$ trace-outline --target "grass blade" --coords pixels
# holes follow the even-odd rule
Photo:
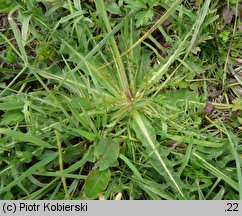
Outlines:
[[[114,37],[112,35],[111,40],[111,45],[113,54],[115,59],[117,59],[117,68],[119,80],[121,85],[121,88],[125,93],[130,102],[132,99],[132,95],[129,86],[126,73],[124,67],[117,44]],[[103,20],[104,18],[104,23],[107,29],[108,33],[111,33],[112,31],[108,16],[106,11],[104,1],[102,0],[97,0],[99,1],[95,1],[96,6],[100,13],[101,13]]]
[[[61,142],[60,133],[56,130],[54,130],[56,137],[57,144],[58,148],[59,162],[60,171],[61,177],[62,182],[65,194],[67,197],[67,187],[65,174],[63,169],[63,165],[62,150]]]
[[[29,27],[29,23],[31,16],[32,15],[25,16],[24,14],[23,18],[22,33],[21,37],[22,35],[23,46],[26,46],[28,37]]]
[[[4,187],[5,188],[0,189],[0,194],[1,194],[6,191],[7,191],[14,186],[18,184],[24,179],[28,177],[28,176],[33,174],[34,172],[43,167],[47,164],[55,159],[58,155],[57,151],[56,153],[51,154],[46,157],[45,158],[45,159],[40,161],[31,167],[25,172],[22,175],[17,178],[12,182]]]
[[[206,169],[210,171],[213,175],[217,176],[217,177],[222,179],[237,191],[239,191],[239,186],[237,182],[236,182],[228,176],[223,173],[218,169],[211,164],[209,163],[203,158],[198,154],[195,152],[191,153],[202,162],[202,166]]]
[[[13,19],[12,15],[15,11],[19,9],[20,6],[16,6],[16,7],[12,9],[12,10],[9,14],[8,20],[14,34],[16,41],[18,45],[19,51],[20,49],[21,56],[20,56],[23,61],[24,61],[25,65],[27,65],[28,60],[26,52],[24,48],[23,40],[20,32],[19,29],[18,29],[16,24]]]
[[[134,121],[135,125],[134,129],[137,135],[137,136],[144,145],[145,145],[148,152],[153,152],[153,158],[155,158],[155,161],[158,161],[166,172],[178,191],[181,195],[183,198],[184,196],[184,195],[180,187],[178,182],[175,179],[168,168],[157,149],[157,142],[152,131],[152,127],[148,120],[137,111],[134,111],[133,117],[134,115]]]
[[[106,71],[99,71],[98,68],[97,69],[93,63],[92,65],[89,61],[85,61],[86,63],[92,71],[95,77],[99,83],[100,84],[104,87],[111,93],[115,96],[118,97],[120,97],[116,88],[114,88],[114,84],[110,82],[109,78],[107,77],[108,75],[109,74],[104,72]],[[61,40],[70,51],[73,54],[81,61],[85,59],[84,58],[81,54],[82,53],[77,52],[69,43],[62,39],[63,40]]]
[[[230,134],[224,125],[223,125],[225,132],[229,140],[231,151],[232,154],[235,160],[236,164],[237,174],[238,178],[239,190],[240,200],[242,200],[242,178],[241,165],[242,160],[240,156],[236,150],[235,147],[235,143],[234,143]]]
[[[4,134],[15,138],[16,139],[23,142],[28,142],[36,146],[39,146],[44,148],[55,149],[58,147],[54,146],[53,146],[46,142],[34,136],[29,134],[25,134],[21,132],[8,129],[2,128],[0,128],[0,134]]]
[[[200,30],[202,23],[203,23],[207,13],[208,13],[209,7],[211,0],[206,0],[204,4],[203,11],[202,9],[201,16],[198,18],[197,23],[197,24],[195,28],[193,36],[191,40],[190,45],[187,50],[186,53],[185,57],[184,57],[185,59],[190,52],[191,51],[198,36],[198,34]]]

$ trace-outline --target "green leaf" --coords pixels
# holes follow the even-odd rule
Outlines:
[[[28,61],[28,59],[27,54],[25,50],[22,36],[19,29],[18,28],[16,23],[15,23],[13,14],[15,11],[16,10],[20,8],[20,6],[15,6],[17,7],[13,8],[9,14],[9,16],[8,20],[14,34],[19,50],[21,54],[21,56],[19,56],[23,61],[26,65]]]
[[[145,2],[142,0],[126,0],[124,1],[128,4],[127,7],[133,9],[137,9],[146,8],[147,7]]]
[[[232,101],[233,104],[232,111],[242,110],[242,98],[237,98]]]
[[[85,149],[85,148],[83,144],[84,143],[78,143],[80,144],[73,145],[66,147],[63,153],[63,161],[66,163],[72,163],[77,161],[82,155],[82,154]]]
[[[17,99],[16,101],[16,99],[13,101],[9,101],[1,103],[0,104],[0,110],[9,110],[22,109],[24,105],[24,102]]]
[[[176,179],[172,173],[175,171],[170,170],[170,165],[168,169],[168,167],[166,163],[168,162],[167,158],[162,158],[157,148],[158,147],[158,143],[156,139],[155,132],[154,128],[152,126],[145,116],[139,113],[138,111],[134,111],[133,117],[134,115],[133,126],[134,130],[138,138],[142,143],[145,147],[148,154],[152,154],[152,161],[156,164],[158,164],[162,166],[165,171],[168,175],[170,180],[172,181],[175,186],[177,190],[181,195],[183,197],[185,196],[184,195],[181,189],[180,184],[177,179]]]
[[[36,171],[42,168],[47,164],[55,159],[58,155],[57,151],[56,153],[52,154],[49,155],[42,160],[37,163],[36,163],[32,166],[26,171],[21,175],[18,177],[13,181],[4,187],[0,189],[0,194],[1,194],[6,191],[7,191],[13,187],[14,186],[18,184],[27,177],[34,173]],[[1,129],[0,132],[1,134]]]
[[[209,171],[218,178],[220,178],[222,179],[237,191],[239,191],[239,186],[238,182],[234,181],[231,177],[225,174],[219,169],[215,167],[204,159],[204,158],[195,152],[191,153],[197,158],[200,160],[201,166],[202,167],[205,169],[207,169]]]
[[[229,31],[224,31],[219,34],[220,39],[221,37],[223,41],[226,42],[229,40],[229,36],[231,32]]]
[[[85,66],[82,67],[82,70],[84,70],[86,74],[90,75],[93,79],[97,80],[98,83],[115,96],[118,97],[119,97],[118,89],[115,83],[114,77],[113,77],[112,73],[109,72],[103,69],[101,72],[98,68],[100,68],[99,67],[97,62],[91,61],[87,61],[84,56],[71,45],[66,41],[62,39],[62,45],[61,52],[62,52],[69,55],[70,60],[78,64],[80,61],[85,63]]]
[[[71,173],[83,166],[89,161],[92,161],[90,162],[94,161],[94,152],[93,154],[94,150],[93,145],[89,147],[87,151],[83,156],[82,159],[75,163],[70,166],[66,169],[64,171],[65,174]]]
[[[16,2],[11,0],[0,0],[0,13],[7,13],[11,11],[12,9],[16,4]]]
[[[155,100],[162,105],[166,104],[174,107],[181,108],[187,106],[189,103],[193,108],[194,106],[194,104],[199,104],[197,105],[200,109],[204,108],[204,104],[199,103],[199,96],[198,91],[190,91],[186,89],[181,89],[181,90],[163,91]]]
[[[53,55],[54,51],[50,46],[46,45],[42,47],[41,48],[41,49],[38,54],[37,59],[40,60],[46,60],[48,59]]]
[[[118,4],[112,1],[110,2],[106,5],[106,7],[107,11],[113,14],[123,15],[122,14],[121,7],[118,6]]]
[[[230,3],[234,5],[236,5],[237,1],[237,0],[229,0]],[[238,2],[239,2],[240,1],[238,1]]]
[[[83,17],[83,13],[85,12],[82,11],[78,11],[74,12],[74,13],[67,16],[62,17],[59,21],[59,22],[57,23],[62,24],[69,21],[69,20],[73,19],[77,17]]]
[[[33,156],[31,152],[25,151],[16,151],[16,155],[19,159],[20,157],[20,160],[26,163],[30,163],[32,160],[32,156]]]
[[[224,187],[221,187],[219,191],[213,198],[213,200],[222,200],[224,196],[225,192],[225,191]]]
[[[23,15],[23,19],[22,30],[22,35],[23,45],[24,47],[27,43],[27,41],[29,34],[29,24],[31,16],[32,15],[25,16],[27,15]]]
[[[159,5],[159,1],[155,0],[144,0],[145,3],[149,5],[150,8],[151,6],[151,8],[155,6]]]
[[[152,18],[154,14],[152,10],[147,10],[149,11],[140,11],[135,15],[136,21],[137,19],[136,26],[138,27],[148,23]]]
[[[16,54],[10,46],[7,48],[7,56],[6,56],[8,61],[10,64],[14,63],[18,61],[17,56]]]
[[[90,141],[95,141],[97,136],[95,134],[87,132],[87,131],[82,130],[78,128],[67,128],[69,129],[80,135]]]
[[[118,142],[113,140],[110,138],[101,138],[101,139],[95,147],[94,151],[94,155],[100,159],[96,164],[96,166],[98,166],[100,170],[104,170],[108,168],[113,166],[117,161],[119,154],[119,150],[120,150]]]
[[[111,173],[109,169],[102,171],[97,170],[93,170],[88,174],[84,187],[84,192],[87,197],[91,199],[95,199],[100,193],[104,191],[110,181]]]
[[[136,168],[134,164],[132,164],[132,163],[127,157],[122,154],[119,155],[120,159],[122,159],[133,172],[134,174],[137,178],[142,180],[142,177],[140,173],[137,168]]]
[[[15,125],[20,123],[24,120],[24,116],[22,112],[18,110],[12,110],[8,111],[2,115],[2,119],[0,123],[0,125]]]
[[[25,134],[21,132],[8,129],[2,128],[0,128],[0,134],[3,134],[14,137],[14,138],[23,142],[28,142],[34,145],[46,148],[58,148],[55,146],[53,146],[46,142],[36,137],[29,134]]]

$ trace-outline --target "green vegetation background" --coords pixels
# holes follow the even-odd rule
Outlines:
[[[242,65],[241,20],[242,6],[240,0],[158,0],[97,0],[93,1],[75,0],[13,0],[0,0],[0,199],[141,199],[152,200],[167,199],[171,200],[194,199],[205,200],[242,199],[242,149],[241,140],[242,118],[241,114],[242,106]]]

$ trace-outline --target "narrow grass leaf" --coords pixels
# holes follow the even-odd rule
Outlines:
[[[112,35],[111,40],[111,47],[114,58],[118,61],[116,63],[118,75],[120,86],[123,91],[124,94],[124,91],[129,100],[133,99],[132,98],[132,95],[130,90],[126,73],[123,62],[121,58],[117,43],[115,39]],[[107,29],[108,33],[112,32],[110,21],[110,20],[107,13],[104,2],[103,0],[99,0],[97,1],[95,0],[95,4],[97,9],[100,13],[104,21],[104,23]]]
[[[5,188],[0,189],[0,194],[7,191],[13,187],[14,186],[18,184],[24,179],[28,177],[28,176],[33,174],[33,173],[46,165],[50,162],[54,160],[58,155],[57,151],[56,153],[51,154],[44,158],[44,160],[42,160],[35,164],[26,171],[21,175],[15,179],[15,180],[4,187]]]
[[[235,146],[236,146],[230,134],[224,125],[223,126],[223,127],[227,136],[229,140],[231,151],[232,154],[235,160],[236,164],[237,175],[238,177],[239,189],[240,200],[242,200],[242,174],[241,169],[242,159],[237,151],[236,152]]]
[[[222,200],[225,193],[225,191],[224,187],[221,187],[219,191],[213,198],[213,200]]]
[[[61,140],[59,131],[55,130],[54,131],[56,136],[56,140],[58,148],[59,162],[60,171],[61,177],[62,182],[65,194],[67,197],[67,187],[65,174],[63,168],[63,160],[62,153],[63,155],[62,151]]]
[[[178,47],[167,61],[158,71],[158,72],[153,75],[149,80],[148,83],[148,87],[151,87],[154,83],[158,82],[163,75],[167,72],[167,70],[172,63],[182,54],[185,49],[185,46],[184,46],[187,41],[187,40],[191,35],[193,31],[193,27],[190,31],[179,45]]]
[[[4,134],[12,137],[18,140],[23,142],[27,142],[32,144],[36,146],[39,146],[45,148],[53,149],[54,148],[58,148],[55,146],[53,146],[46,142],[32,135],[23,133],[18,131],[10,130],[11,129],[0,128],[0,134]]]
[[[24,102],[19,100],[14,100],[16,101],[9,101],[1,103],[0,104],[0,110],[2,110],[6,111],[11,110],[22,109],[24,105]]]
[[[109,92],[113,94],[114,96],[119,97],[119,94],[116,88],[114,88],[114,84],[110,82],[109,77],[108,79],[108,74],[106,71],[102,70],[103,71],[98,70],[98,68],[93,64],[88,61],[85,61],[88,65],[94,75],[96,79],[99,83],[101,85],[106,88]],[[84,58],[81,54],[81,53],[76,51],[69,43],[62,39],[63,44],[69,49],[70,55],[75,55],[80,61],[84,60]]]
[[[232,179],[228,176],[226,175],[218,169],[211,164],[209,163],[197,153],[195,152],[191,153],[202,162],[202,167],[208,170],[214,175],[217,177],[222,179],[237,191],[239,192],[239,184]]]
[[[171,173],[166,164],[162,158],[158,150],[157,149],[158,143],[155,138],[155,135],[154,130],[148,120],[141,114],[137,111],[134,111],[134,115],[133,113],[134,119],[134,129],[136,133],[137,136],[146,148],[147,152],[149,153],[153,152],[152,157],[156,163],[156,160],[163,168],[168,175],[170,179],[173,183],[180,194],[184,197],[184,195],[179,185],[178,180],[177,182]]]
[[[191,137],[183,136],[168,134],[167,133],[166,137],[172,140],[174,140],[178,142],[191,143],[195,145],[200,146],[214,148],[220,148],[224,146],[224,143],[220,142],[216,142],[203,140],[196,139]]]
[[[187,50],[186,53],[185,57],[183,58],[186,58],[188,54],[189,54],[193,47],[198,36],[202,23],[203,23],[206,16],[208,12],[209,8],[209,7],[211,0],[206,0],[203,7],[201,14],[197,20],[197,23],[191,40],[190,45]]]
[[[70,20],[83,15],[85,13],[82,11],[78,11],[74,12],[74,13],[69,15],[62,18],[58,21],[58,27],[60,23],[61,24],[69,21]]]
[[[136,181],[140,188],[141,188],[145,191],[155,200],[160,200],[161,198],[164,199],[169,200],[173,200],[176,198],[170,194],[164,189],[162,189],[158,183],[145,179],[139,180],[139,181],[135,178],[132,180]],[[158,194],[158,197],[153,197],[156,196],[157,196]]]
[[[51,187],[55,187],[55,183],[60,179],[58,177],[54,179],[47,184],[41,187],[42,188],[38,190],[26,197],[26,200],[40,200],[41,198],[42,195],[43,197],[45,193],[47,193],[49,188]]]
[[[13,31],[18,47],[20,51],[21,55],[20,57],[21,57],[25,64],[26,66],[28,61],[28,60],[26,52],[24,48],[24,46],[21,33],[20,33],[19,29],[18,29],[16,24],[13,19],[12,14],[14,11],[18,9],[18,6],[12,10],[9,14],[8,21],[9,19],[9,23]]]
[[[139,179],[142,179],[142,177],[140,173],[133,163],[125,156],[122,154],[121,155],[120,153],[119,158],[122,159],[133,172],[135,176]]]
[[[67,128],[69,129],[85,138],[90,141],[95,141],[97,137],[97,135],[83,130],[78,128]]]
[[[29,23],[31,16],[32,15],[23,15],[22,30],[22,42],[24,47],[26,46],[29,32]]]

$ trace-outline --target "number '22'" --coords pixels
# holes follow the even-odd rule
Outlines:
[[[238,211],[238,203],[227,203],[228,209],[225,211]]]

